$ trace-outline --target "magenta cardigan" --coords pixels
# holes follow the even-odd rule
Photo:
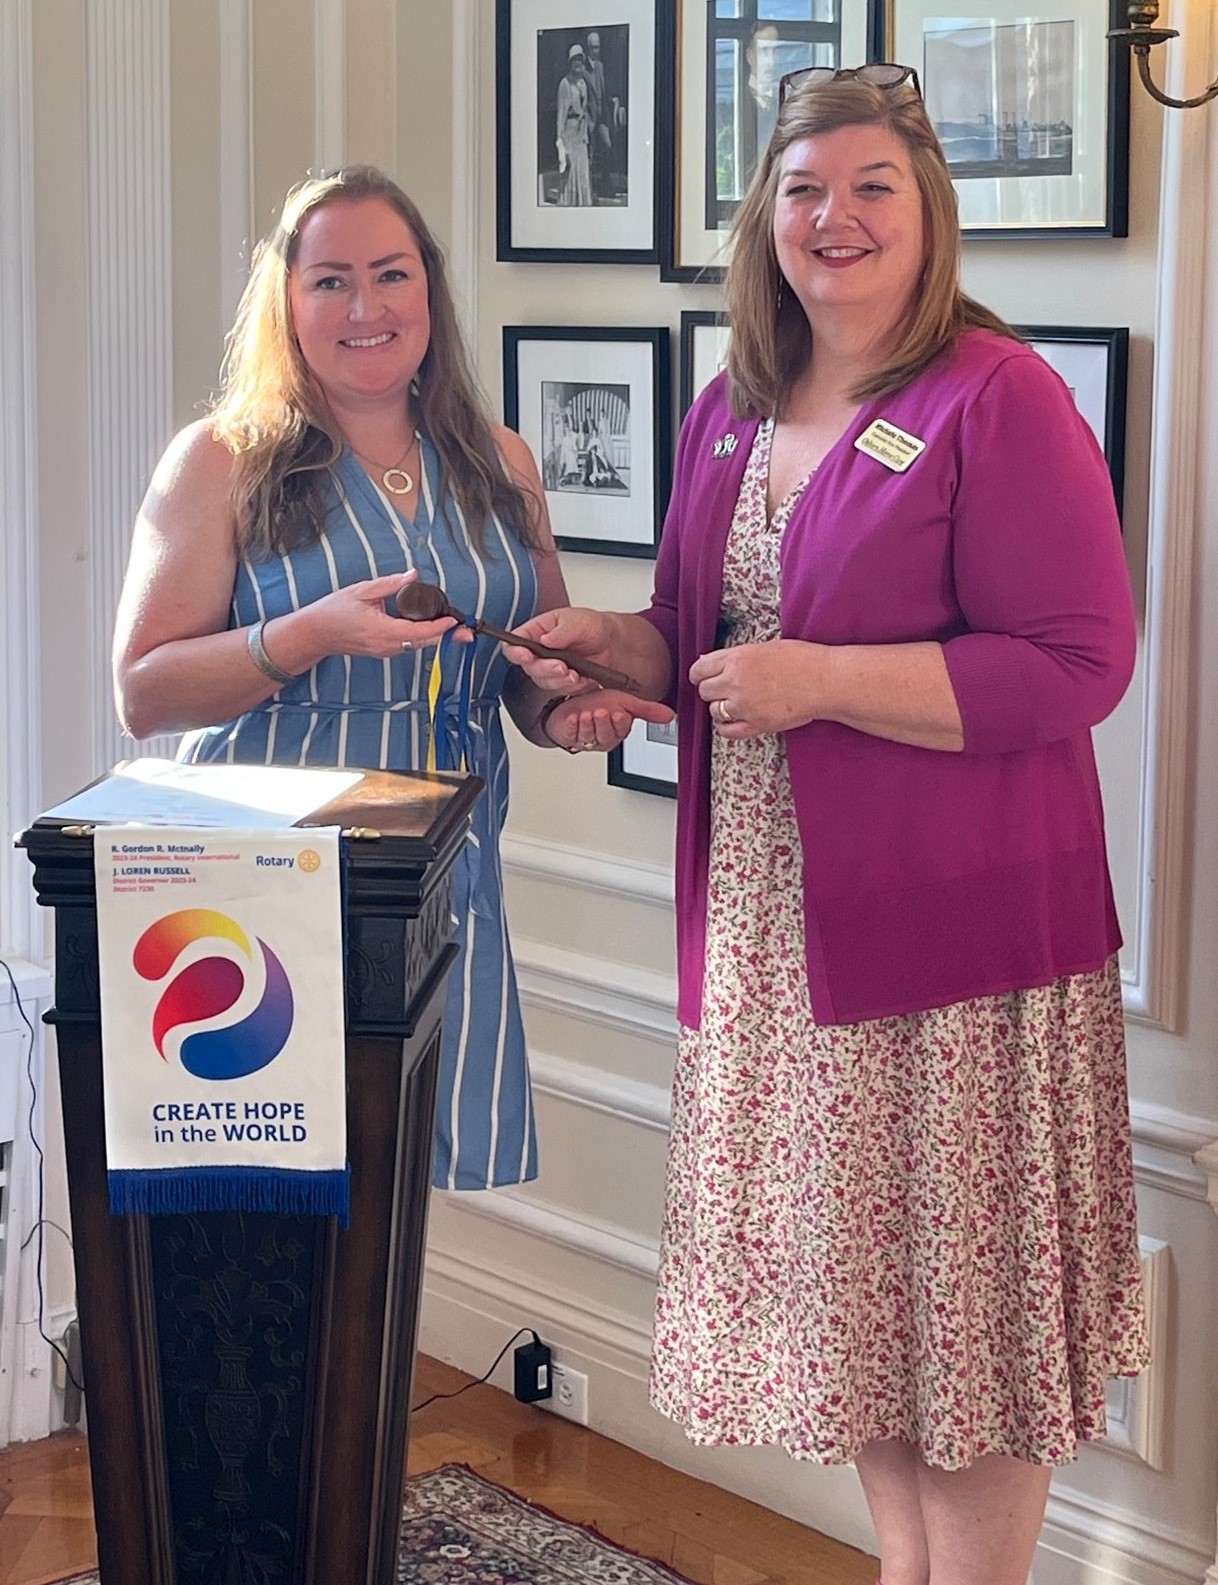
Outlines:
[[[964,751],[951,753],[900,745],[833,722],[815,721],[785,734],[795,809],[804,855],[804,911],[811,1006],[819,1024],[843,1024],[932,1008],[1098,969],[1120,945],[1104,844],[1102,805],[1089,729],[1113,711],[1129,683],[1135,656],[1134,612],[1110,480],[1101,452],[1059,376],[1030,348],[987,332],[971,331],[903,391],[866,403],[806,488],[790,519],[781,550],[782,636],[833,645],[941,642],[963,723]],[[708,870],[710,723],[687,672],[716,642],[726,538],[759,419],[732,419],[722,375],[697,400],[683,425],[649,619],[674,655],[679,758],[676,882],[680,1021],[700,1026]],[[904,474],[855,449],[854,442],[877,417],[927,443]]]

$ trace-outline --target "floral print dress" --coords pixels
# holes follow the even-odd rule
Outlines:
[[[652,1402],[700,1444],[773,1444],[823,1463],[849,1462],[868,1440],[901,1438],[930,1464],[950,1471],[992,1452],[1050,1465],[1073,1459],[1079,1443],[1104,1436],[1106,1379],[1139,1371],[1148,1359],[1140,1289],[1118,967],[1037,988],[849,1026],[817,1027],[809,1003],[804,952],[801,849],[781,734],[740,741],[714,738],[706,974],[701,1030],[680,1029],[651,1381]],[[742,485],[725,556],[723,601],[734,644],[779,637],[779,547],[799,489],[767,521],[766,496],[772,424],[761,425]]]

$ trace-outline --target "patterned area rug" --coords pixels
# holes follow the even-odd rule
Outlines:
[[[461,1466],[449,1465],[413,1478],[407,1483],[398,1578],[400,1585],[692,1585],[660,1562],[635,1556],[593,1532],[552,1515]],[[98,1575],[92,1573],[64,1581],[61,1585],[98,1585]]]

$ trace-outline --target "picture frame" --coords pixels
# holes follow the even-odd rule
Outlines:
[[[763,0],[666,0],[659,10],[659,235],[661,280],[690,282],[723,279],[727,227],[772,131],[780,76],[806,65],[860,64],[872,58],[883,27],[879,0],[807,0],[807,16],[778,21]],[[833,21],[814,20],[816,12],[833,11]]]
[[[725,314],[710,310],[683,310],[680,319],[679,346],[679,414],[683,419],[696,398],[725,365],[730,334],[730,325]]]
[[[609,785],[669,798],[677,797],[677,721],[661,725],[636,720],[628,737],[608,754],[607,779]]]
[[[657,8],[664,0],[496,0],[497,258],[501,261],[546,262],[655,263],[657,259],[656,119]]]
[[[655,559],[670,485],[671,410],[669,329],[665,327],[504,326],[503,331],[504,421],[523,436],[537,459],[557,545],[564,550]]]
[[[1019,325],[1011,327],[1053,367],[1069,387],[1080,411],[1102,447],[1110,472],[1118,511],[1123,517],[1124,495],[1129,328]]]
[[[953,6],[948,17],[938,0],[888,0],[883,58],[910,64],[918,70],[926,106],[954,174],[963,236],[978,239],[1124,237],[1128,235],[1129,125],[1129,50],[1106,37],[1109,30],[1125,26],[1124,0],[990,0]]]

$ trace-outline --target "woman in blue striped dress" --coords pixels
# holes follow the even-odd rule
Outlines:
[[[488,785],[454,878],[454,911],[462,958],[450,977],[440,1084],[434,1182],[466,1190],[522,1181],[536,1174],[536,1148],[523,1030],[504,917],[498,841],[507,808],[507,760],[500,701],[529,740],[547,745],[545,698],[493,643],[461,629],[440,646],[441,689],[434,735],[428,688],[437,643],[454,622],[407,623],[385,605],[410,576],[438,583],[458,610],[510,628],[567,601],[535,464],[520,437],[490,423],[463,350],[440,253],[418,211],[397,186],[371,167],[350,167],[293,190],[275,232],[259,247],[230,342],[222,395],[211,416],[179,433],[157,468],[138,520],[116,629],[115,688],[124,725],[134,737],[188,731],[186,759],[413,770],[464,763]],[[624,724],[605,711],[587,746],[605,746]],[[459,707],[461,669],[469,663],[468,717]]]

